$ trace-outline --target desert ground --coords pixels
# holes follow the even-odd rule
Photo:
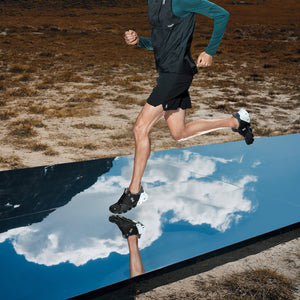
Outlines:
[[[280,244],[254,255],[250,255],[245,258],[219,266],[209,271],[192,276],[154,289],[136,297],[137,300],[154,300],[158,299],[165,300],[169,299],[176,300],[184,299],[193,300],[276,300],[295,300],[300,299],[300,238],[296,238],[288,242]]]
[[[135,29],[141,36],[150,37],[146,1],[7,1],[0,2],[0,115],[1,131],[0,170],[70,162],[105,157],[132,154],[134,150],[132,127],[138,114],[155,84],[156,74],[152,51],[126,45],[123,36],[125,29]],[[270,0],[232,1],[218,0],[214,1],[231,13],[226,33],[210,68],[200,69],[194,79],[190,92],[194,107],[187,112],[187,121],[199,118],[219,118],[228,116],[243,107],[250,112],[255,138],[300,132],[299,101],[299,59],[300,55],[299,32],[299,0]],[[232,141],[241,139],[240,135],[229,130],[220,130],[183,142],[173,141],[164,120],[160,120],[154,127],[151,135],[153,151],[158,150]],[[192,49],[194,60],[207,47],[213,27],[213,20],[198,15]]]

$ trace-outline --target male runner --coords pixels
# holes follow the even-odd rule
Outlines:
[[[124,213],[139,204],[147,200],[147,195],[140,184],[150,153],[150,141],[149,134],[152,127],[160,118],[164,116],[172,136],[176,140],[182,140],[220,128],[230,128],[234,131],[238,132],[244,137],[247,144],[252,144],[254,141],[248,112],[242,109],[229,118],[208,120],[199,119],[185,124],[185,109],[191,108],[191,102],[188,90],[198,67],[206,67],[210,66],[224,34],[229,15],[227,11],[213,3],[206,0],[148,0],[148,14],[151,30],[151,38],[145,38],[138,36],[136,32],[131,30],[125,32],[125,40],[127,44],[146,48],[154,51],[155,62],[158,73],[157,83],[137,119],[133,129],[135,140],[135,151],[133,175],[129,186],[118,201],[109,208],[112,213]],[[190,50],[195,23],[196,12],[214,19],[213,33],[207,48],[199,55],[196,66]]]

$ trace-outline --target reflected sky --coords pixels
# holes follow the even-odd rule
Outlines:
[[[300,134],[256,140],[254,144],[250,147],[238,142],[158,152],[152,153],[143,180],[143,185],[150,199],[140,206],[125,214],[128,218],[140,221],[145,225],[146,230],[138,243],[146,272],[158,268],[279,228],[299,221],[299,202],[295,199],[299,193],[299,187],[296,183],[299,178],[299,157],[297,149]],[[50,299],[54,297],[69,297],[125,279],[129,277],[128,249],[126,240],[122,238],[119,229],[108,221],[109,214],[108,207],[118,199],[129,182],[132,172],[133,156],[116,157],[94,183],[75,195],[63,206],[57,207],[39,222],[34,222],[28,226],[16,226],[0,234],[0,254],[5,284],[0,289],[0,298],[10,295],[17,300],[21,292],[12,291],[15,284],[23,286],[28,294],[36,299]],[[41,284],[30,292],[24,286],[33,285],[37,277]],[[53,285],[50,292],[43,291],[50,281]],[[16,276],[13,269],[17,262],[20,276]],[[56,185],[69,185],[66,181],[57,180]],[[60,279],[68,277],[68,281],[62,284]],[[16,213],[14,219],[24,218]],[[12,209],[22,209],[22,205]],[[0,199],[3,204],[7,199]],[[14,176],[13,171],[8,176]],[[15,203],[9,203],[14,207]]]

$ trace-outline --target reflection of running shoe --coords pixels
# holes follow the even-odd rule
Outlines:
[[[145,229],[144,225],[139,222],[137,222],[133,220],[128,219],[122,216],[117,215],[113,215],[109,217],[109,221],[116,224],[118,226],[122,233],[122,235],[124,238],[128,238],[129,236],[134,235],[138,236],[138,238],[140,238]]]
[[[123,194],[120,198],[118,202],[110,206],[109,209],[112,213],[116,213],[118,214],[125,213],[131,209],[144,202],[148,199],[148,196],[144,191],[142,186],[140,192],[136,194],[132,194],[127,187],[126,189],[125,189]]]
[[[240,109],[238,113],[233,114],[233,117],[237,119],[239,123],[239,125],[238,129],[232,129],[232,131],[237,132],[239,132],[245,139],[246,144],[248,145],[252,144],[254,140],[254,136],[252,132],[252,130],[250,126],[250,117],[248,112],[244,109]]]

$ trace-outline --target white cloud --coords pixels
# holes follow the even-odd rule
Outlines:
[[[228,229],[233,222],[237,223],[241,217],[241,213],[250,212],[253,208],[251,201],[245,198],[244,193],[247,184],[257,181],[256,177],[245,174],[240,180],[236,181],[230,178],[230,174],[223,174],[223,178],[215,178],[211,176],[215,173],[218,167],[238,160],[234,159],[228,160],[221,158],[204,156],[185,150],[173,155],[163,153],[154,155],[149,161],[143,180],[144,188],[149,194],[149,201],[129,212],[126,216],[141,222],[146,226],[146,230],[139,242],[140,250],[149,246],[162,235],[163,215],[172,210],[172,217],[169,222],[185,221],[193,225],[208,224],[213,228],[222,232]],[[41,222],[30,226],[14,229],[0,235],[0,242],[10,239],[17,253],[25,256],[28,261],[49,266],[64,262],[68,262],[77,266],[85,264],[90,260],[108,257],[110,253],[115,252],[126,255],[128,251],[126,240],[122,238],[119,230],[115,224],[108,223],[109,214],[108,207],[118,199],[123,188],[127,186],[132,170],[132,157],[122,157],[114,161],[114,176],[109,173],[102,175],[96,183],[88,189],[74,197],[66,206],[59,208]]]

